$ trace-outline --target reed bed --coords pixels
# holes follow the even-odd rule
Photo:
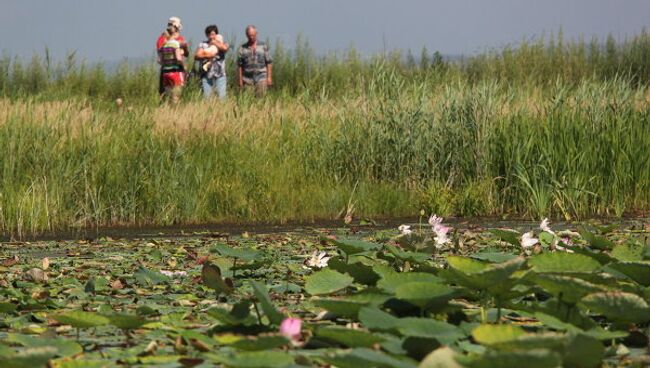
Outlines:
[[[528,217],[556,216],[568,219],[636,214],[650,209],[650,141],[648,71],[642,60],[650,49],[649,37],[643,33],[623,43],[563,42],[560,37],[496,51],[454,62],[423,52],[419,62],[396,53],[362,60],[353,49],[343,55],[318,56],[301,40],[293,50],[276,47],[276,86],[267,98],[260,100],[233,91],[226,102],[203,102],[195,92],[188,93],[180,107],[159,106],[156,94],[157,75],[154,66],[125,67],[112,74],[71,61],[55,65],[36,57],[28,65],[7,57],[0,61],[0,211],[0,232],[19,236],[74,227],[243,221],[278,222],[340,217],[351,212],[354,218],[413,215],[423,210],[445,215],[474,216],[494,215]],[[113,99],[122,98],[125,104],[117,106]]]

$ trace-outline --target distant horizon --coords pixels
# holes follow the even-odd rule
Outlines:
[[[352,2],[333,0],[326,2],[303,0],[251,0],[245,3],[233,1],[187,0],[180,6],[172,0],[143,1],[113,0],[109,2],[96,0],[60,0],[53,2],[38,0],[4,0],[0,21],[11,36],[3,39],[0,52],[24,59],[43,54],[47,46],[54,60],[63,60],[67,54],[76,50],[77,59],[93,63],[144,59],[153,55],[155,41],[170,16],[179,16],[183,21],[183,35],[195,45],[203,39],[203,27],[216,22],[226,39],[244,41],[244,27],[249,24],[257,25],[262,39],[281,40],[286,48],[292,48],[299,34],[308,41],[318,55],[344,51],[352,46],[364,57],[398,49],[405,53],[410,49],[416,56],[424,46],[431,52],[438,51],[444,55],[469,56],[530,40],[556,35],[562,30],[565,40],[577,40],[581,37],[588,41],[595,37],[603,41],[610,34],[619,42],[638,34],[649,25],[650,0],[628,0],[619,3],[609,0],[549,0],[542,2],[535,0],[405,0],[399,4],[386,0],[359,0]]]
[[[409,50],[418,63],[421,59],[422,52],[426,47],[429,57],[438,51],[446,61],[455,61],[495,51],[497,52],[509,47],[516,48],[525,42],[534,43],[541,41],[548,45],[551,39],[558,41],[561,29],[556,32],[552,32],[544,35],[532,36],[522,40],[493,47],[486,47],[466,53],[459,53],[453,54],[443,53],[438,50],[431,50],[425,45],[418,49],[390,49],[378,51],[371,53],[364,53],[352,46],[344,49],[319,51],[310,46],[316,57],[322,57],[333,54],[343,55],[351,50],[355,50],[362,59],[366,59],[379,56],[383,53],[387,55],[396,52],[400,53],[402,57],[408,57]],[[77,56],[77,51],[71,50],[56,58],[51,57],[51,62],[60,63],[66,60],[69,55],[74,54],[74,58],[77,63],[83,62],[88,65],[102,65],[107,66],[111,69],[116,68],[126,62],[130,65],[141,65],[150,62],[155,64],[155,53],[153,49],[150,55],[130,56],[125,56],[120,59],[114,59],[106,60],[102,59],[94,60],[88,60]],[[41,53],[36,51],[30,56],[23,56],[13,55],[6,50],[0,50],[4,58],[8,56],[13,60],[17,58],[22,62],[28,62],[35,56],[45,59],[47,52],[45,47]],[[587,39],[581,36],[569,39],[563,36],[563,41],[569,43],[583,41],[588,44],[594,40],[604,46],[608,38],[614,35],[609,35],[601,38],[593,37]],[[282,43],[283,50],[292,51],[296,49],[295,43],[301,36],[303,41],[310,41],[298,34],[292,46],[288,45],[282,40],[263,40],[270,43],[273,51],[278,41]],[[647,32],[647,28],[643,27],[638,32],[619,39],[614,37],[617,43],[621,43]],[[196,46],[200,41],[188,39],[192,46]],[[236,46],[246,41],[238,42]]]

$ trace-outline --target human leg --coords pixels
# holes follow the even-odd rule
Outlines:
[[[225,75],[224,76],[216,78],[215,81],[216,92],[219,98],[219,99],[224,100],[226,99],[227,91],[227,79]]]
[[[213,92],[214,82],[213,84],[213,79],[204,77],[202,78],[201,79],[201,84],[203,93],[203,97],[207,99],[208,98],[212,96]]]
[[[268,86],[265,78],[262,80],[256,81],[255,86],[255,93],[257,97],[263,97],[266,93],[268,89]]]

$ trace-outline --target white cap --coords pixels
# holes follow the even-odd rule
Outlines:
[[[176,27],[179,31],[183,29],[182,28],[181,20],[179,17],[173,16],[174,17],[170,17],[168,21],[168,25],[172,25]]]

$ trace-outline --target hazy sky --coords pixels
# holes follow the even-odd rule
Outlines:
[[[191,0],[3,0],[0,21],[5,34],[0,43],[0,50],[23,57],[42,52],[47,45],[57,58],[74,49],[80,57],[90,61],[112,61],[153,55],[154,41],[164,27],[169,16],[175,15],[182,18],[184,26],[183,34],[195,43],[202,39],[203,27],[216,22],[228,40],[235,36],[240,41],[244,39],[243,30],[247,24],[257,24],[261,38],[282,39],[287,46],[292,46],[298,33],[304,35],[317,51],[341,50],[353,46],[365,54],[396,49],[412,49],[417,56],[422,46],[448,54],[470,53],[558,31],[562,27],[566,38],[605,36],[611,33],[619,39],[634,35],[650,24],[650,0],[345,0],[256,0],[238,1]]]

